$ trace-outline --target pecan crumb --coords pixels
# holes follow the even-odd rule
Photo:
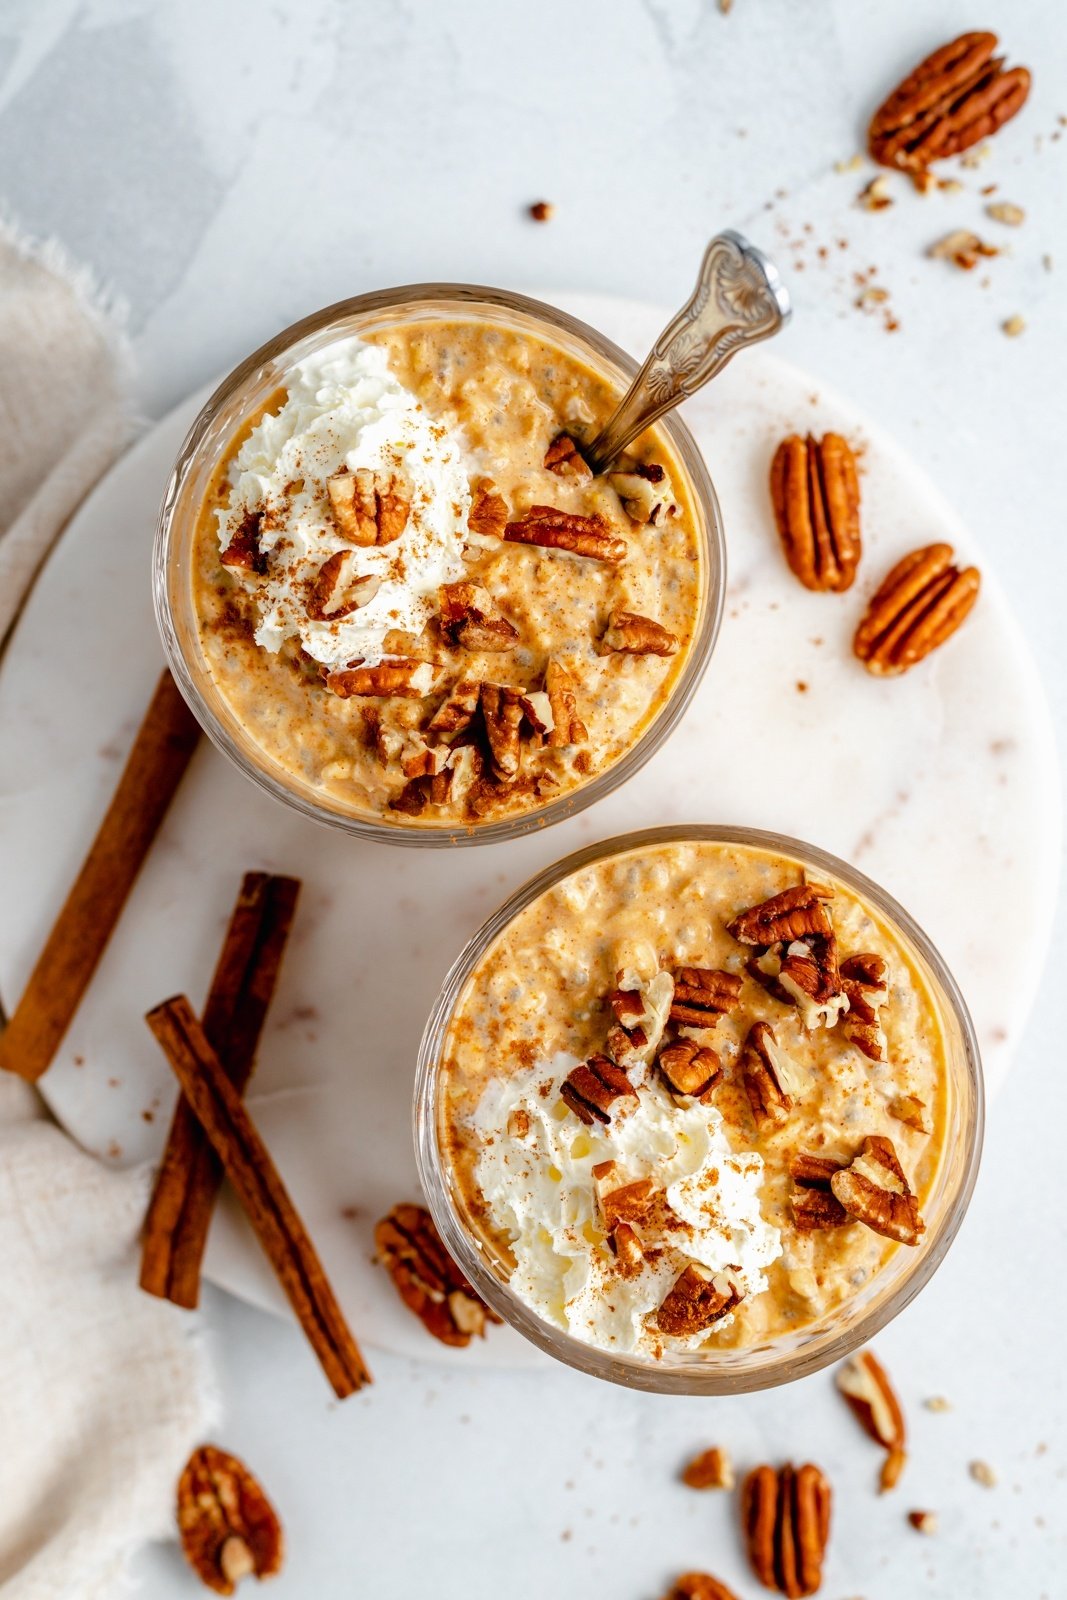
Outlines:
[[[699,1490],[717,1489],[732,1490],[735,1482],[733,1466],[728,1452],[720,1447],[712,1447],[700,1453],[689,1462],[682,1473],[682,1481],[689,1487]]]
[[[541,223],[549,222],[555,214],[555,207],[553,203],[544,200],[540,200],[529,205],[528,212],[532,220]]]
[[[936,1513],[928,1510],[913,1510],[908,1513],[908,1521],[913,1528],[924,1535],[935,1535],[938,1530],[938,1519]]]
[[[982,1486],[990,1489],[995,1487],[998,1481],[997,1476],[993,1468],[983,1460],[977,1459],[971,1461],[969,1465],[969,1472],[971,1477]]]
[[[1026,320],[1019,314],[1015,314],[1002,322],[1002,331],[1009,337],[1018,337],[1026,330]]]

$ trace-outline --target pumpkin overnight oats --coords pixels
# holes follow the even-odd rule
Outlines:
[[[591,438],[619,400],[620,384],[545,337],[470,315],[402,321],[335,339],[298,361],[232,439],[202,498],[192,560],[193,601],[200,654],[210,684],[279,782],[294,785],[330,811],[401,827],[467,829],[536,811],[577,791],[616,765],[660,717],[687,667],[704,616],[708,578],[702,522],[688,475],[662,428],[652,429],[603,477],[591,474],[574,441]]]
[[[541,1323],[609,1353],[648,1361],[769,1346],[840,1318],[887,1273],[908,1272],[945,1224],[947,1150],[954,1139],[975,1159],[973,1110],[961,1116],[959,1013],[939,993],[908,938],[854,887],[779,850],[670,830],[671,837],[629,849],[608,847],[525,903],[501,928],[455,995],[431,1072],[442,1189],[475,1256]]]

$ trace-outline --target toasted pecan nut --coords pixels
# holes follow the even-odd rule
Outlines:
[[[831,1182],[832,1193],[850,1215],[877,1233],[909,1246],[916,1246],[926,1227],[919,1212],[917,1199],[911,1190],[892,1142],[883,1136],[868,1136],[850,1166],[835,1174]]]
[[[557,658],[551,658],[545,669],[544,687],[549,698],[553,721],[553,727],[548,736],[549,747],[567,747],[584,743],[588,737],[587,728],[578,715],[577,706],[577,684],[572,674]]]
[[[594,1183],[606,1232],[610,1234],[620,1222],[632,1223],[641,1221],[648,1215],[656,1196],[656,1189],[650,1176],[631,1180],[617,1162],[608,1160],[593,1167]]]
[[[794,1078],[778,1047],[774,1031],[766,1022],[757,1021],[749,1031],[741,1051],[741,1065],[744,1085],[758,1131],[771,1132],[786,1121],[793,1107],[793,1091],[796,1086]]]
[[[524,715],[521,690],[490,683],[483,683],[481,687],[480,704],[489,748],[491,769],[494,777],[501,781],[511,780],[518,774],[521,756],[521,731]]]
[[[268,1577],[280,1571],[283,1557],[283,1538],[279,1519],[261,1487],[242,1461],[214,1446],[204,1445],[193,1452],[182,1473],[177,1490],[177,1518],[183,1553],[204,1586],[222,1595],[231,1595],[242,1576]]]
[[[655,1315],[654,1322],[659,1332],[667,1336],[686,1337],[703,1331],[730,1313],[743,1297],[730,1269],[715,1273],[695,1262],[690,1262],[668,1292]]]
[[[668,515],[675,510],[672,488],[663,467],[656,463],[642,463],[635,466],[632,471],[615,471],[608,474],[608,480],[619,496],[628,517],[636,524],[658,526],[666,511]]]
[[[544,467],[559,476],[588,480],[594,475],[584,459],[574,439],[565,432],[561,432],[551,442],[546,452],[543,463]]]
[[[728,1452],[720,1447],[712,1447],[700,1453],[689,1462],[682,1473],[682,1481],[689,1487],[699,1490],[719,1489],[732,1490],[735,1482],[733,1466]]]
[[[614,1226],[609,1235],[609,1242],[616,1260],[617,1269],[620,1275],[626,1278],[637,1276],[643,1267],[645,1258],[640,1239],[633,1227],[629,1223],[621,1222]]]
[[[813,935],[829,936],[833,930],[825,903],[833,899],[833,891],[818,884],[804,883],[785,890],[757,905],[740,912],[727,926],[727,931],[739,942],[763,948],[779,943],[806,939]]]
[[[390,543],[398,539],[406,529],[411,507],[410,490],[397,474],[386,477],[366,468],[351,470],[346,468],[330,475],[326,483],[329,506],[337,532],[352,544],[365,547]]]
[[[767,1464],[754,1469],[743,1482],[741,1500],[742,1525],[749,1558],[756,1577],[766,1587],[795,1600],[816,1593],[821,1584],[823,1563],[830,1530],[831,1494],[830,1484],[819,1468],[809,1463],[795,1469],[789,1463],[777,1471]]]
[[[260,546],[263,514],[259,511],[246,511],[239,526],[232,535],[225,549],[221,552],[220,559],[222,565],[228,568],[241,571],[248,575],[265,576],[268,570],[267,556]]]
[[[377,697],[424,698],[433,692],[438,673],[433,663],[409,658],[398,657],[386,659],[371,668],[357,663],[328,673],[325,680],[327,689],[342,698],[360,696]]]
[[[617,1022],[608,1035],[608,1052],[614,1061],[628,1073],[648,1066],[660,1044],[666,1027],[675,990],[674,980],[669,973],[660,970],[645,982],[631,974],[619,973],[619,978],[638,984],[635,988],[618,988],[608,995],[608,1003]]]
[[[953,562],[953,547],[940,543],[917,549],[895,565],[872,598],[854,637],[854,653],[874,675],[898,675],[918,663],[955,633],[974,606],[980,588],[980,573],[974,566],[961,570]]]
[[[714,1576],[702,1572],[692,1571],[682,1574],[675,1582],[664,1600],[737,1600],[735,1593]]]
[[[798,1152],[791,1162],[789,1170],[793,1181],[791,1200],[795,1229],[801,1233],[845,1225],[851,1220],[844,1208],[833,1195],[831,1185],[833,1176],[842,1169],[842,1163],[833,1159]]]
[[[781,960],[777,980],[780,986],[798,1008],[804,1027],[810,1031],[818,1027],[831,1027],[848,1010],[849,1000],[840,977],[836,938],[832,933],[828,935],[813,935],[789,944]]]
[[[1024,68],[1005,69],[1003,57],[995,57],[998,36],[989,32],[969,32],[938,49],[921,62],[876,111],[869,127],[868,146],[872,158],[882,165],[920,172],[934,161],[960,153],[993,134],[1022,108],[1030,89],[1030,73]]]
[[[489,538],[503,538],[508,519],[508,505],[490,481],[484,480],[473,489],[471,508],[468,515],[468,528],[472,533]]]
[[[356,555],[351,549],[334,553],[322,564],[309,589],[306,611],[309,617],[317,621],[339,621],[371,601],[380,588],[381,580],[380,575],[369,573],[360,574],[355,570]]]
[[[844,1022],[846,1035],[869,1060],[882,1061],[887,1060],[887,1043],[881,1020],[881,1010],[888,998],[887,965],[883,957],[873,953],[859,953],[846,958],[840,965],[841,984],[849,1003]]]
[[[441,585],[439,614],[442,631],[453,645],[471,651],[500,652],[508,649],[518,640],[518,631],[500,612],[492,597],[484,587],[469,581]]]
[[[887,1109],[892,1117],[919,1132],[929,1135],[933,1130],[932,1120],[925,1102],[915,1095],[906,1093],[893,1097],[888,1103]]]
[[[654,620],[626,610],[617,609],[612,612],[608,626],[597,645],[598,654],[620,653],[666,657],[675,654],[680,644],[677,636]]]
[[[533,505],[521,519],[507,524],[503,533],[506,541],[560,550],[582,557],[617,564],[624,560],[627,552],[626,540],[611,532],[608,522],[598,513],[589,517],[543,505]]]
[[[881,1476],[881,1488],[884,1493],[897,1483],[906,1460],[906,1427],[902,1408],[885,1369],[870,1350],[864,1350],[852,1356],[837,1372],[837,1386],[866,1433],[888,1452]]]
[[[743,980],[739,975],[723,970],[692,967],[683,967],[676,970],[674,993],[669,1020],[678,1026],[694,1028],[709,1028],[714,1026],[719,1018],[734,1011],[740,1003],[740,996]]]
[[[444,1246],[429,1211],[418,1205],[400,1204],[375,1226],[376,1258],[386,1267],[404,1303],[422,1322],[430,1334],[444,1344],[455,1347],[466,1347],[474,1336],[484,1336],[487,1323],[500,1323],[500,1318],[486,1306]]]
[[[465,732],[478,712],[480,702],[481,686],[477,681],[464,679],[454,684],[426,726],[426,731],[431,734],[446,736]]]
[[[572,1070],[561,1086],[560,1095],[565,1104],[588,1126],[597,1121],[607,1124],[611,1119],[611,1109],[617,1099],[637,1100],[637,1094],[623,1070],[606,1056],[597,1054]]]
[[[770,476],[771,496],[776,522],[788,565],[800,582],[809,590],[842,592],[851,587],[861,555],[860,494],[855,458],[848,442],[835,432],[822,437],[790,435],[779,444],[772,461]]]
[[[715,1050],[689,1039],[680,1039],[664,1047],[657,1058],[657,1065],[670,1087],[679,1094],[703,1099],[709,1096],[722,1079],[723,1071],[720,1057]]]

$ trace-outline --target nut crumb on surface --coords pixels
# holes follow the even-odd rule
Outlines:
[[[845,173],[860,170],[863,164],[863,158],[858,152],[846,159],[838,161],[834,163],[834,170],[839,173]]]
[[[862,189],[857,197],[857,203],[869,211],[880,211],[892,206],[895,202],[889,191],[889,183],[885,174],[880,174],[875,177]]]
[[[945,1396],[932,1396],[923,1401],[924,1408],[931,1412],[938,1413],[942,1413],[950,1411],[953,1409],[950,1401]]]
[[[932,258],[948,260],[961,270],[972,271],[980,258],[997,256],[1002,252],[996,247],[988,244],[970,230],[957,228],[930,246],[928,253]]]
[[[931,1511],[913,1510],[908,1513],[908,1521],[915,1530],[925,1535],[934,1535],[938,1530],[938,1521],[937,1514]]]
[[[682,1481],[688,1487],[700,1490],[723,1489],[730,1490],[734,1487],[735,1479],[732,1461],[727,1451],[719,1447],[712,1447],[700,1453],[688,1462],[682,1473]]]
[[[986,205],[986,212],[992,219],[1010,226],[1020,226],[1025,220],[1025,212],[1023,208],[1010,202],[995,202]]]
[[[529,204],[528,210],[530,218],[536,222],[545,223],[553,219],[555,208],[553,203],[543,200]]]
[[[998,1480],[994,1469],[986,1462],[982,1460],[972,1460],[969,1465],[969,1476],[984,1487],[991,1488],[996,1486]]]
[[[1002,324],[1002,330],[1007,337],[1017,337],[1025,331],[1026,325],[1025,319],[1018,313],[1006,319]]]

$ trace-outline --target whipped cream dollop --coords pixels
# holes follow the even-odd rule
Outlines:
[[[710,1103],[677,1103],[658,1082],[641,1086],[637,1100],[613,1110],[611,1124],[586,1126],[559,1101],[560,1086],[577,1059],[564,1055],[522,1076],[493,1080],[483,1092],[474,1117],[482,1143],[474,1174],[494,1224],[508,1236],[516,1262],[510,1287],[544,1320],[586,1342],[613,1351],[656,1355],[662,1348],[695,1349],[728,1324],[726,1316],[707,1331],[681,1337],[664,1336],[649,1322],[680,1275],[693,1261],[715,1273],[728,1269],[742,1294],[752,1296],[766,1289],[765,1269],[782,1253],[781,1232],[763,1219],[759,1205],[764,1163],[758,1152],[732,1152],[721,1113]],[[606,1237],[594,1168],[613,1161],[620,1184],[650,1177],[660,1194],[650,1217],[636,1224],[645,1259],[634,1277],[621,1274]]]
[[[359,660],[373,666],[383,658],[385,637],[392,629],[418,635],[438,606],[439,586],[464,577],[463,552],[470,501],[468,465],[459,437],[427,413],[419,399],[396,381],[383,348],[350,336],[333,343],[296,365],[288,378],[286,399],[279,410],[262,418],[242,444],[231,466],[232,491],[218,518],[220,548],[224,553],[251,513],[259,513],[258,542],[267,568],[262,576],[240,575],[257,601],[256,642],[271,652],[296,636],[309,656],[331,668]],[[400,474],[412,497],[408,524],[398,540],[380,546],[354,547],[340,536],[330,511],[326,479],[344,468],[377,472],[385,480]],[[308,592],[325,560],[340,551],[350,551],[353,576],[378,579],[373,598],[347,617],[322,621],[307,615]]]

